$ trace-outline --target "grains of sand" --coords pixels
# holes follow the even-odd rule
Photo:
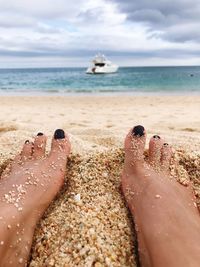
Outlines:
[[[86,266],[88,267],[93,266],[98,267],[111,266],[136,267],[135,254],[136,256],[135,239],[135,232],[132,219],[127,208],[120,189],[120,177],[122,170],[124,158],[124,152],[120,149],[114,149],[106,152],[80,156],[71,156],[67,165],[67,173],[64,186],[57,198],[48,209],[38,225],[34,237],[29,267],[53,266],[57,267]],[[194,205],[200,207],[200,154],[179,149],[176,152],[170,168],[171,175],[186,186],[191,182],[197,199]],[[6,167],[9,162],[1,164],[0,173]],[[18,193],[24,195],[20,188]]]
[[[135,256],[136,254],[135,245],[135,233],[132,220],[124,201],[120,187],[120,177],[122,170],[124,158],[124,150],[116,149],[103,153],[95,154],[82,157],[77,156],[73,156],[68,163],[68,167],[66,179],[66,184],[57,199],[51,206],[40,223],[36,231],[32,251],[32,259],[30,263],[30,267],[41,266],[130,266],[136,266]],[[191,153],[183,151],[177,151],[171,166],[171,173],[181,181],[190,179],[193,183],[196,194],[200,196],[199,192],[200,186],[200,157]],[[78,201],[80,197],[81,205],[77,205]],[[162,198],[158,193],[155,198]],[[133,191],[128,194],[134,195]]]

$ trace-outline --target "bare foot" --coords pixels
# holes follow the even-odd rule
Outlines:
[[[50,154],[45,158],[46,136],[41,133],[38,134],[33,143],[26,141],[22,150],[21,154],[16,157],[10,169],[9,173],[4,173],[0,181],[0,267],[11,267],[26,266],[30,251],[35,227],[37,222],[58,192],[64,182],[64,178],[66,167],[67,158],[70,152],[70,143],[68,138],[63,131],[59,129],[55,131]]]
[[[125,140],[125,162],[122,177],[122,188],[129,207],[134,217],[138,239],[140,260],[143,267],[147,267],[151,266],[160,267],[196,267],[200,266],[200,219],[199,214],[194,202],[194,197],[190,189],[183,186],[176,182],[169,174],[169,168],[171,156],[171,147],[158,136],[152,137],[149,144],[149,162],[145,163],[143,156],[146,138],[146,133],[144,127],[140,126],[136,126],[130,131]]]

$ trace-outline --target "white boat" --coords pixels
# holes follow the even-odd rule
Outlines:
[[[97,54],[92,61],[92,64],[86,71],[87,74],[98,74],[113,73],[117,72],[118,68],[119,67],[111,62],[112,61],[107,60],[105,56],[100,54]]]

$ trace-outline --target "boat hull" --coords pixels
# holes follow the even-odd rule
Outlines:
[[[113,66],[96,67],[95,66],[93,67],[89,67],[86,71],[87,74],[105,74],[112,73],[116,73],[118,69],[118,66],[117,65],[113,65]]]

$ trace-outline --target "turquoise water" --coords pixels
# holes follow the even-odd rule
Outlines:
[[[62,68],[30,69],[0,69],[0,94],[51,94],[49,93],[55,94],[98,93],[121,93],[144,94],[152,93],[158,94],[162,93],[193,94],[200,94],[200,67],[125,67],[119,69],[118,73],[113,74],[93,75],[85,74],[85,68]]]

